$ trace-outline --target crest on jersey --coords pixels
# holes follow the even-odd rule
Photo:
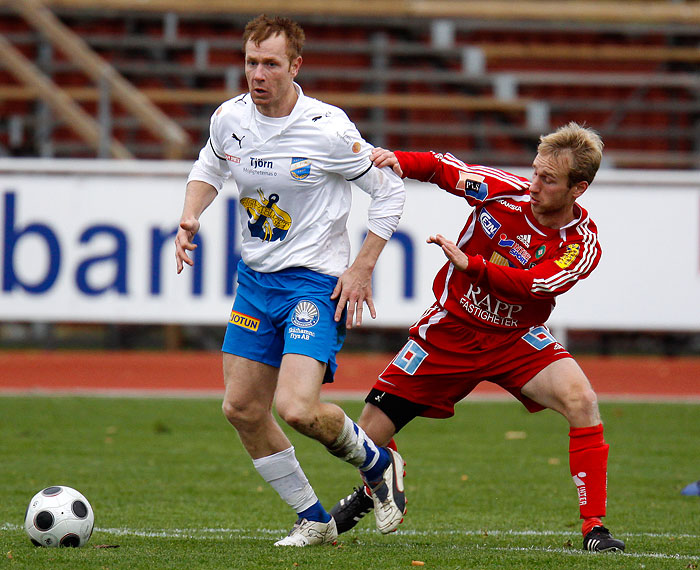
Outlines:
[[[292,224],[291,216],[277,205],[280,197],[276,194],[271,194],[267,199],[262,189],[258,189],[259,200],[249,197],[245,197],[240,200],[241,205],[245,208],[249,218],[248,227],[253,237],[257,237],[264,241],[284,240]]]
[[[292,319],[292,323],[296,326],[302,328],[310,328],[317,324],[319,320],[319,311],[317,306],[313,302],[304,300],[306,301],[301,301],[296,305]]]
[[[297,180],[303,180],[309,176],[311,167],[311,161],[309,158],[301,157],[292,157],[291,160],[290,172],[293,178]]]

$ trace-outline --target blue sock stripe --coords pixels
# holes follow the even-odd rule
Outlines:
[[[330,520],[331,517],[323,507],[318,500],[314,505],[302,511],[297,513],[297,514],[300,519],[304,518],[310,521],[316,521],[326,523]]]
[[[378,451],[376,452],[374,451],[373,446],[370,445],[368,441],[364,440],[363,445],[365,452],[365,460],[360,467],[361,470],[364,470],[376,463],[377,459],[382,456]]]
[[[375,482],[380,480],[385,469],[390,465],[391,457],[385,448],[378,448],[378,458],[372,467],[367,469],[360,469],[363,471],[365,479],[369,482]]]

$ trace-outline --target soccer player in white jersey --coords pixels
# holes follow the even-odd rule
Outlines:
[[[225,387],[223,410],[252,459],[256,470],[297,513],[297,520],[288,536],[274,543],[280,547],[335,543],[338,534],[334,519],[324,509],[296,459],[293,446],[272,415],[273,399],[279,416],[295,430],[324,444],[330,452],[359,468],[372,492],[378,530],[387,533],[396,529],[404,515],[403,461],[397,451],[377,447],[338,406],[320,401],[321,383],[332,380],[336,365],[335,356],[343,343],[346,328],[362,324],[364,303],[375,318],[370,279],[380,252],[398,225],[405,197],[403,182],[390,168],[376,169],[369,158],[371,149],[342,110],[305,96],[295,80],[302,63],[303,30],[292,20],[262,15],[249,22],[244,31],[245,72],[249,91],[222,104],[212,116],[209,137],[188,177],[183,211],[175,241],[178,274],[194,261],[187,254],[195,249],[194,238],[200,227],[199,216],[211,204],[226,179],[232,176],[238,187],[242,237],[237,290],[222,349]],[[371,196],[367,236],[352,264],[346,223],[351,205],[351,181]]]

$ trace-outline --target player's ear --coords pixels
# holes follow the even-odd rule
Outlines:
[[[290,73],[294,79],[297,75],[301,66],[303,61],[301,56],[297,56],[297,57],[293,59],[290,63]]]
[[[582,181],[575,184],[572,188],[572,194],[575,199],[578,199],[586,191],[590,184],[586,181]]]

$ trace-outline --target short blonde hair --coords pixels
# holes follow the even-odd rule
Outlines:
[[[590,128],[582,126],[572,121],[549,134],[541,136],[537,150],[540,154],[558,157],[566,154],[571,157],[569,175],[569,188],[581,181],[592,182],[600,166],[602,158],[603,142],[599,134]]]
[[[247,42],[250,41],[257,45],[269,38],[280,34],[284,34],[286,41],[286,53],[290,63],[300,56],[305,42],[305,35],[302,29],[297,23],[290,19],[278,16],[270,17],[262,14],[246,24],[243,36],[243,51],[245,52]]]

